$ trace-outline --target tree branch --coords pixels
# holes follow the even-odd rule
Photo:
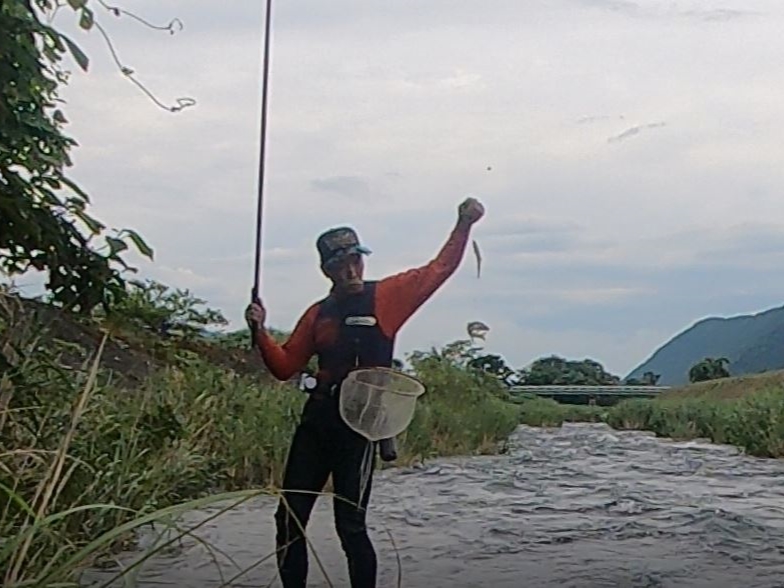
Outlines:
[[[134,77],[136,71],[122,63],[109,35],[104,27],[96,21],[93,12],[87,5],[89,0],[57,0],[44,4],[50,8],[48,19],[51,24],[60,9],[68,4],[75,12],[80,13],[79,26],[88,31],[93,28],[97,29],[103,38],[116,65],[122,74],[138,87],[157,106],[172,113],[180,111],[196,104],[196,100],[190,97],[178,98],[175,105],[169,106],[165,104],[154,95],[144,84]],[[178,30],[183,30],[184,26],[178,18],[174,18],[165,26],[156,25],[149,22],[135,14],[119,7],[107,4],[104,0],[95,0],[106,10],[118,18],[124,15],[137,21],[147,27],[155,30],[168,31],[173,35]]]

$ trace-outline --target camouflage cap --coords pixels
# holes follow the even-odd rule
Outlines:
[[[369,255],[371,252],[368,248],[361,245],[355,230],[349,227],[337,227],[329,230],[321,234],[318,238],[316,244],[319,253],[321,266],[325,266],[332,262],[351,254],[360,254]]]

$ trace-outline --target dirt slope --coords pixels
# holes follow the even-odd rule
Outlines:
[[[204,341],[166,339],[150,334],[124,332],[114,329],[110,332],[101,360],[102,367],[111,371],[125,384],[139,383],[154,370],[162,368],[171,363],[172,351],[190,351],[213,364],[225,369],[248,375],[257,375],[265,379],[270,377],[257,351],[248,347],[241,349],[226,349]],[[63,365],[76,369],[80,369],[98,348],[105,332],[99,325],[37,301],[0,293],[0,329],[13,329],[15,333],[0,333],[0,344],[12,334],[19,340],[28,340],[36,336],[44,346],[55,341],[67,344],[60,358]]]

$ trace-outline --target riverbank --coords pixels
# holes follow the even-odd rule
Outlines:
[[[134,537],[128,532],[141,517],[162,518],[161,509],[227,492],[260,489],[273,494],[280,482],[287,449],[306,396],[289,383],[274,382],[243,359],[238,370],[215,358],[218,352],[201,354],[178,348],[175,363],[167,363],[166,346],[160,341],[155,363],[135,357],[133,374],[110,370],[130,364],[122,361],[134,349],[127,339],[102,338],[83,324],[70,324],[71,331],[83,333],[82,345],[56,338],[39,339],[42,323],[4,308],[0,332],[5,358],[12,357],[14,365],[2,375],[0,422],[0,490],[5,495],[0,513],[0,536],[7,538],[0,553],[0,572],[5,586],[48,585],[39,581],[46,573],[50,582],[62,582],[99,555],[105,555]],[[471,375],[457,365],[420,353],[412,371],[427,386],[409,430],[398,438],[399,466],[440,456],[494,453],[503,450],[503,442],[518,425],[517,415],[501,397],[501,388],[493,379]],[[100,340],[100,354],[88,353],[94,339]]]
[[[595,407],[562,405],[548,399],[528,398],[521,401],[521,423],[536,426],[559,426],[564,422],[604,422],[615,429],[652,431],[658,436],[681,440],[703,438],[715,443],[735,445],[754,457],[784,458],[784,370],[768,373],[703,382],[673,389],[654,399],[632,399],[623,401],[612,407]]]

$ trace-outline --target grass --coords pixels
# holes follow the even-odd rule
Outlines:
[[[420,461],[437,456],[444,456],[495,453],[499,450],[499,443],[503,443],[518,425],[517,411],[503,398],[504,390],[498,381],[492,378],[470,373],[452,363],[427,360],[415,363],[414,373],[427,387],[427,392],[418,402],[414,419],[404,434],[400,436],[400,443],[404,452],[403,461],[409,461],[413,458]]]
[[[682,440],[700,438],[706,438],[713,442],[737,446],[752,456],[776,458],[784,457],[784,388],[760,388],[746,395],[724,398],[714,398],[707,394],[675,396],[654,400],[627,401],[618,405],[608,413],[607,423],[617,429],[635,429],[652,431],[658,436]]]
[[[260,494],[277,495],[285,455],[306,396],[291,386],[233,372],[192,357],[187,362],[155,371],[135,388],[122,386],[98,366],[108,341],[108,334],[81,369],[67,369],[57,360],[64,348],[55,341],[44,341],[39,328],[8,311],[0,316],[0,358],[6,361],[0,381],[0,577],[8,588],[77,585],[80,571],[131,545],[137,529],[154,523],[180,537],[193,531],[179,527],[178,518],[189,510],[228,500],[244,500]],[[398,440],[400,465],[439,456],[494,453],[519,422],[494,380],[471,375],[452,363],[421,361],[413,373],[428,386],[409,429]],[[166,546],[158,544],[146,557]]]
[[[536,426],[558,427],[565,422],[603,422],[618,430],[642,430],[654,432],[658,436],[681,440],[701,438],[720,444],[729,444],[740,448],[750,455],[759,457],[784,458],[784,371],[703,382],[668,391],[655,399],[628,399],[611,407],[571,406],[532,396],[519,399],[521,423]]]
[[[561,404],[552,399],[539,397],[531,394],[527,394],[517,397],[514,401],[519,407],[520,423],[531,426],[554,427],[559,427],[566,422],[601,422],[607,409],[603,407],[594,406]]]

